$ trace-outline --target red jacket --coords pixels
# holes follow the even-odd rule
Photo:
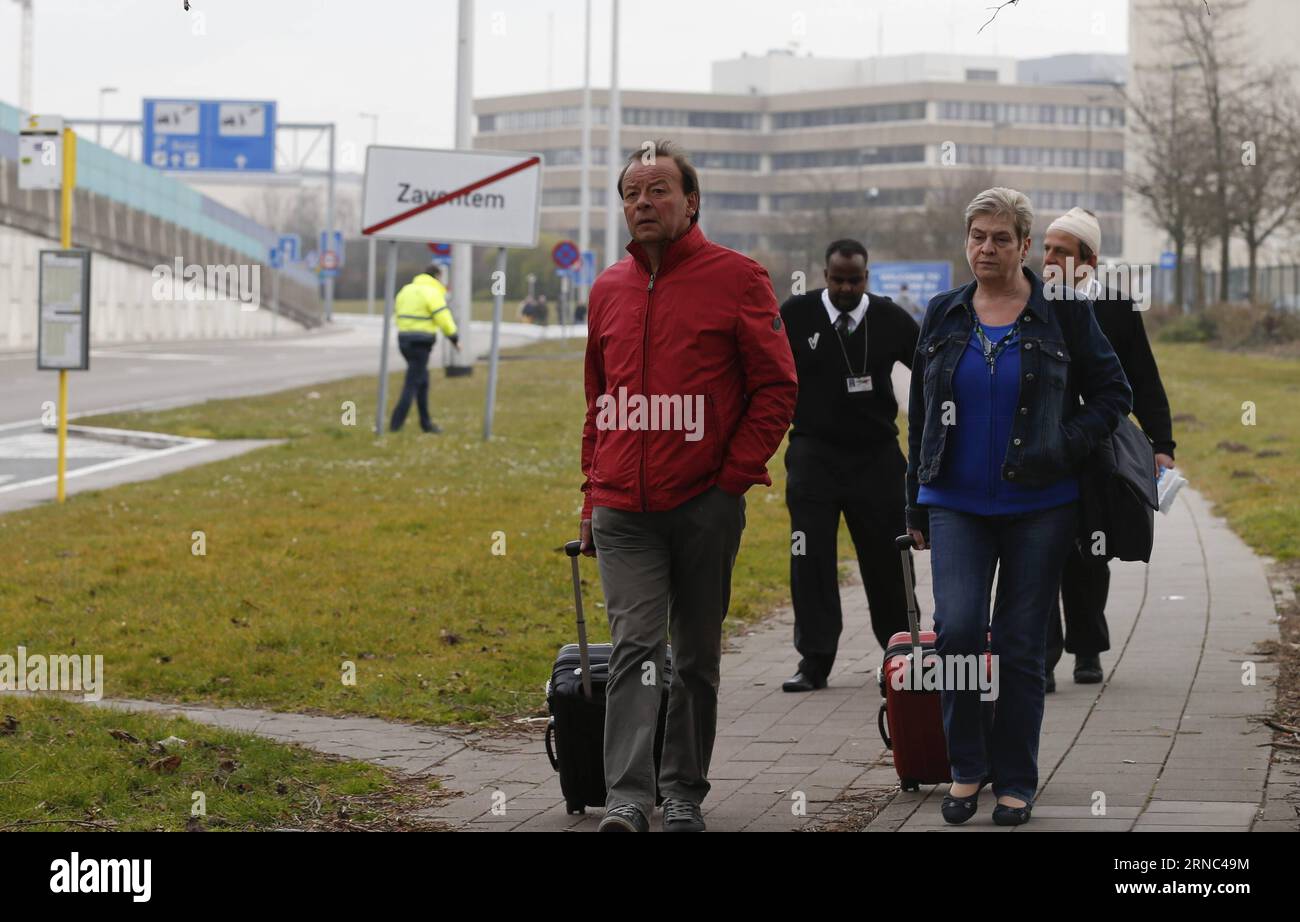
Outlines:
[[[797,397],[796,370],[768,273],[758,262],[706,239],[698,225],[665,247],[658,270],[652,278],[644,249],[635,240],[626,247],[630,254],[600,274],[590,292],[585,371],[587,410],[581,453],[585,497],[582,518],[590,518],[593,504],[629,511],[670,510],[715,485],[738,496],[754,484],[772,484],[765,466],[790,426]]]

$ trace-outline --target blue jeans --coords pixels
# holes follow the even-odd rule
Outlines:
[[[930,535],[938,654],[942,657],[980,655],[986,650],[990,623],[990,600],[995,570],[999,570],[991,627],[991,650],[997,657],[998,697],[991,705],[981,702],[979,690],[942,690],[941,697],[944,727],[953,781],[978,784],[991,774],[995,796],[1011,796],[1032,804],[1038,785],[1037,759],[1045,695],[1044,663],[1047,622],[1058,592],[1063,565],[1076,534],[1078,503],[1073,502],[1049,509],[1009,515],[979,516],[938,507],[930,508]]]

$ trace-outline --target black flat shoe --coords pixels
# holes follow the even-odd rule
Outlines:
[[[798,671],[792,678],[785,681],[782,686],[783,692],[806,692],[824,688],[828,685],[826,679],[808,675]]]
[[[1056,683],[1054,673],[1049,672],[1046,674],[1045,689],[1045,693],[1050,694],[1056,692]]]
[[[1097,684],[1102,682],[1104,678],[1104,673],[1099,656],[1077,656],[1073,673],[1075,684]]]
[[[978,808],[978,799],[980,791],[991,782],[991,779],[985,779],[974,794],[963,797],[955,797],[951,795],[945,795],[941,805],[941,812],[945,822],[954,825],[963,824],[974,816]]]
[[[1033,806],[1027,804],[1023,807],[1015,807],[999,804],[994,807],[992,818],[995,825],[1002,826],[1016,826],[1025,824],[1029,821]]]

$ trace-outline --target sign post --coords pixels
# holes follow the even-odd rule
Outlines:
[[[394,310],[397,261],[397,242],[390,239],[387,243],[387,250],[384,307],[381,346],[378,403],[376,413],[375,434],[383,435],[383,426],[386,409],[387,377],[390,326]]]
[[[416,149],[372,146],[368,148],[363,190],[362,235],[378,239],[489,245],[498,246],[498,269],[504,273],[506,246],[536,247],[540,222],[541,156],[515,152]],[[504,275],[493,281],[496,288],[487,401],[484,420],[484,439],[490,439],[494,411]],[[386,310],[381,353],[380,405],[376,425],[377,434],[382,433],[389,326],[396,271],[396,243],[390,243],[386,289]],[[461,333],[466,348],[470,348],[470,329]]]
[[[33,128],[57,126],[61,134],[61,159],[58,186],[39,185],[39,188],[60,188],[60,241],[62,249],[41,251],[38,290],[38,331],[37,370],[57,369],[59,373],[57,419],[57,502],[64,502],[66,497],[67,421],[67,371],[71,369],[85,370],[89,368],[90,282],[90,250],[72,250],[71,239],[73,194],[76,175],[76,134],[63,126],[61,119],[33,116],[29,118]],[[49,149],[43,143],[40,154],[45,155]],[[48,169],[49,163],[41,163],[41,171]],[[41,182],[48,182],[48,177],[41,175]]]

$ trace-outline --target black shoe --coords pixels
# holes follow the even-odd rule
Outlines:
[[[801,671],[783,683],[782,688],[784,692],[806,692],[827,687],[826,679],[806,674]]]
[[[649,832],[649,826],[647,819],[637,807],[631,804],[620,804],[608,810],[598,827],[598,832]]]
[[[1023,807],[1015,807],[999,804],[994,807],[992,815],[994,824],[1000,826],[1016,826],[1025,824],[1029,821],[1033,806],[1028,804]]]
[[[443,432],[442,428],[435,423],[431,423],[428,427],[422,427],[422,431],[427,434],[439,434]]]
[[[1056,690],[1056,683],[1053,671],[1046,674],[1045,687],[1045,693],[1054,693]]]
[[[1104,674],[1098,655],[1087,656],[1079,655],[1075,658],[1074,674],[1074,681],[1078,684],[1097,684],[1103,682]]]
[[[979,792],[992,781],[986,778],[974,794],[964,797],[955,797],[949,794],[944,796],[941,806],[941,812],[945,821],[950,824],[957,825],[964,823],[973,817],[977,811]]]
[[[706,828],[699,805],[683,799],[669,798],[663,802],[663,831],[668,832],[703,832]]]

